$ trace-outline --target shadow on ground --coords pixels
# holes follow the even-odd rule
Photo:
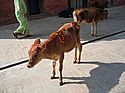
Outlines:
[[[122,74],[125,70],[125,63],[109,63],[93,62],[81,62],[82,65],[87,64],[94,64],[98,65],[98,67],[90,71],[90,77],[64,77],[64,79],[69,79],[75,81],[73,80],[77,80],[77,82],[65,82],[64,85],[71,84],[86,84],[89,90],[89,93],[109,93],[110,90],[118,84],[119,84],[119,80]]]

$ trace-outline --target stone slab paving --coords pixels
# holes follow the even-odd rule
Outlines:
[[[64,66],[63,75],[63,79],[65,83],[64,85],[60,87],[58,83],[59,79],[52,80],[50,79],[51,71],[51,61],[49,60],[43,60],[37,65],[32,69],[28,69],[26,66],[26,63],[21,65],[16,66],[5,70],[0,71],[0,93],[28,93],[26,92],[35,93],[76,93],[74,92],[81,93],[125,93],[125,57],[124,59],[125,51],[124,53],[125,49],[124,43],[125,45],[125,33],[122,33],[122,34],[115,36],[114,35],[114,39],[120,36],[123,36],[124,38],[122,39],[113,40],[113,36],[111,40],[111,38],[104,39],[104,40],[93,43],[83,46],[82,59],[80,64],[73,64],[74,52],[74,50],[70,52],[65,54]],[[56,75],[58,78],[58,62],[57,65],[57,75]]]

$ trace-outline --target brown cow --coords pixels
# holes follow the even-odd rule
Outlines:
[[[51,79],[54,79],[55,77],[55,69],[56,61],[59,60],[59,67],[60,77],[59,75],[60,85],[62,85],[63,84],[62,77],[63,61],[64,57],[64,53],[67,52],[71,51],[74,47],[75,49],[75,57],[74,62],[78,61],[77,60],[77,47],[79,51],[79,55],[78,62],[79,64],[80,60],[82,48],[80,41],[80,36],[79,34],[80,30],[80,26],[75,22],[71,23],[68,23],[64,25],[57,31],[51,34],[49,38],[46,41],[42,43],[40,43],[40,39],[36,39],[34,43],[30,49],[28,53],[29,53],[29,61],[27,65],[28,69],[29,68],[35,67],[33,66],[36,65],[40,60],[45,59],[49,59],[54,60],[52,65],[53,69]]]
[[[102,20],[106,18],[107,18],[107,14],[108,14],[107,10],[105,10],[97,8],[84,8],[80,9],[76,9],[73,13],[73,18],[75,23],[76,21],[79,25],[81,22],[87,23],[91,23],[91,34],[92,36],[96,36],[97,34],[97,24],[98,20]]]

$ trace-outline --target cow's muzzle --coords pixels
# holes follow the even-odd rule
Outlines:
[[[32,68],[34,65],[34,63],[32,62],[28,62],[27,66],[28,68]]]
[[[28,69],[29,68],[32,68],[32,64],[27,64]]]

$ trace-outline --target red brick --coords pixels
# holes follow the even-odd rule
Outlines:
[[[8,24],[11,23],[15,22],[14,8],[13,5],[13,0],[1,0],[0,3],[0,25]]]

